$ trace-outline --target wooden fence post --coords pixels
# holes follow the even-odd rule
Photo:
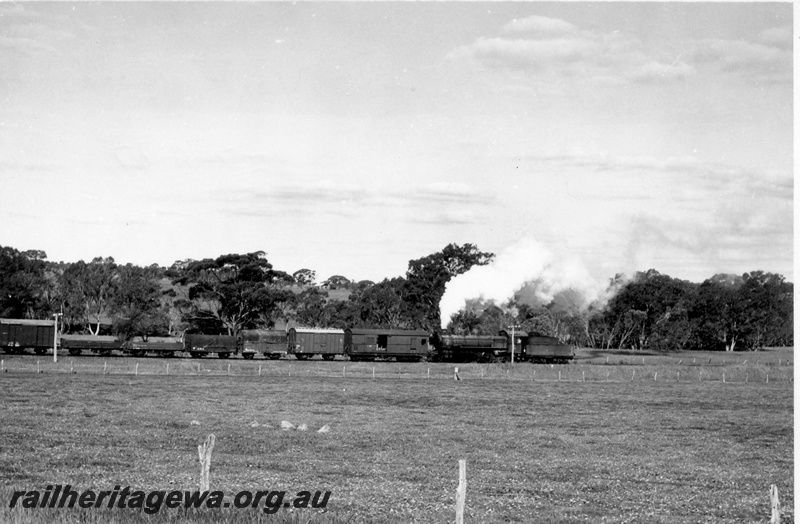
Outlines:
[[[139,363],[137,362],[135,366],[135,375],[138,375],[138,371]]]
[[[454,380],[456,381],[460,380],[460,379],[458,371],[458,367],[455,367],[454,370]]]
[[[771,513],[771,517],[770,524],[780,524],[780,507],[777,486],[773,484],[770,487]]]
[[[463,516],[466,497],[466,460],[461,459],[459,462],[459,482],[456,495],[456,524],[463,524],[464,522]]]
[[[215,443],[215,434],[209,434],[204,444],[198,446],[198,450],[201,467],[201,473],[199,486],[201,492],[209,491],[210,488],[209,477],[211,458],[212,451]]]

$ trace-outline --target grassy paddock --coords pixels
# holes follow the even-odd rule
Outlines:
[[[260,362],[232,362],[237,372],[228,378],[226,361],[201,361],[201,374],[98,374],[78,369],[86,360],[74,358],[74,372],[10,372],[0,375],[0,443],[0,522],[87,522],[448,522],[453,520],[459,458],[467,459],[467,522],[769,522],[769,484],[777,484],[785,511],[783,522],[793,522],[792,368],[759,362],[702,366],[665,362],[660,355],[645,356],[645,364],[623,363],[606,366],[581,360],[566,366],[500,366],[458,365],[463,381],[452,381],[452,365],[301,362],[276,362],[262,362],[262,376],[253,375]],[[199,474],[197,447],[210,432],[217,436],[211,467],[211,487],[231,496],[240,490],[333,491],[327,510],[281,511],[270,517],[257,509],[167,510],[148,516],[133,510],[36,510],[6,507],[14,489],[43,489],[50,484],[69,484],[78,489],[111,490],[116,484],[144,490],[196,490]],[[754,372],[762,367],[770,373],[770,382],[683,379],[683,373],[737,369]],[[279,430],[281,420],[310,426],[308,432]],[[620,380],[605,382],[606,373],[618,371]],[[114,364],[129,366],[138,359],[116,359]],[[147,362],[162,367],[166,362],[141,359],[140,372]],[[15,357],[14,362],[35,362],[37,357]],[[633,369],[648,378],[627,379]],[[785,380],[772,379],[781,369],[787,373]],[[681,382],[666,378],[681,371]],[[314,431],[327,423],[331,433]],[[196,369],[197,360],[183,363]]]

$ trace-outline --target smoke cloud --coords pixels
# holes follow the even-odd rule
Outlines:
[[[558,307],[575,311],[583,310],[593,304],[604,303],[609,298],[607,285],[594,279],[580,260],[573,257],[558,257],[533,239],[525,239],[500,252],[489,265],[472,267],[468,272],[455,277],[447,284],[445,292],[440,302],[440,312],[443,329],[450,323],[451,316],[463,309],[480,304],[494,304],[505,309],[512,298],[518,303],[534,306],[545,306],[555,303]]]

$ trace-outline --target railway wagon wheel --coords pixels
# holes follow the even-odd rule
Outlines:
[[[297,359],[298,360],[303,360],[301,361],[307,360],[313,357],[313,354],[295,354],[295,356]]]
[[[217,354],[219,359],[225,359],[229,358],[230,354],[231,353],[225,352],[221,352]]]
[[[281,358],[281,354],[279,353],[270,353],[272,354],[268,354],[269,359],[273,360],[277,360]]]
[[[68,351],[70,355],[74,356],[78,356],[81,354],[82,350],[79,348],[70,348]]]
[[[174,351],[164,351],[160,353],[160,356],[166,358],[170,358],[174,356]]]
[[[112,350],[110,349],[102,349],[98,351],[98,353],[100,356],[107,357],[112,355]]]
[[[327,361],[331,361],[335,360],[336,355],[334,354],[324,354],[323,353],[322,358]]]
[[[47,349],[45,348],[40,348],[38,347],[34,349],[34,352],[38,355],[44,355],[47,351]]]
[[[242,356],[244,359],[249,360],[253,360],[255,355],[254,353],[243,353]]]
[[[203,358],[205,354],[204,352],[192,351],[191,350],[190,355],[193,358]]]
[[[146,353],[146,351],[144,350],[133,350],[132,349],[131,354],[133,357],[144,357]]]

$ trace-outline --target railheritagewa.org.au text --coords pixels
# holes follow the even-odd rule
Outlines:
[[[283,508],[308,508],[321,509],[327,506],[331,495],[331,491],[300,491],[290,496],[287,491],[263,490],[247,490],[238,492],[232,497],[226,497],[222,491],[198,491],[134,490],[127,486],[123,488],[118,484],[113,490],[89,490],[77,491],[70,485],[49,485],[43,490],[15,490],[9,503],[10,508],[20,507],[28,509],[49,508],[128,508],[141,510],[148,514],[158,513],[162,508],[228,508],[247,509],[261,508],[264,513],[272,514]]]

